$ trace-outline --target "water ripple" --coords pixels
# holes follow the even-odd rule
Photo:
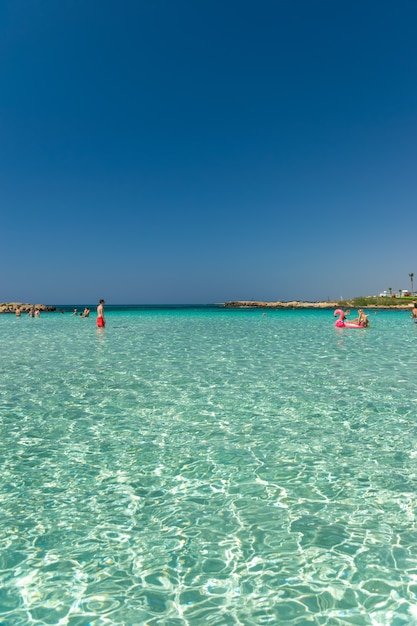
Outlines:
[[[415,333],[406,316],[380,313],[366,332],[336,332],[327,312],[276,312],[264,317],[258,312],[186,311],[111,315],[105,333],[97,334],[93,322],[53,315],[16,324],[7,316],[0,318],[3,346],[0,383],[0,441],[2,480],[0,487],[0,624],[58,624],[67,626],[236,624],[313,624],[326,626],[417,624],[417,473],[415,467],[417,444],[415,375],[410,363],[417,363]]]

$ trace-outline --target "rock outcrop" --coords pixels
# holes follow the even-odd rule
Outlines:
[[[18,307],[22,313],[26,313],[33,309],[37,309],[42,312],[52,312],[56,311],[56,307],[42,304],[34,304],[26,303],[13,302],[9,303],[0,303],[0,314],[15,313]]]

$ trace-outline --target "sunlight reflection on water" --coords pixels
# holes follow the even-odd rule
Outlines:
[[[417,331],[406,313],[378,313],[367,330],[334,329],[331,311],[248,312],[197,308],[190,310],[110,311],[106,331],[97,333],[93,317],[85,320],[51,314],[37,320],[0,316],[3,355],[0,388],[2,481],[1,485],[0,618],[5,624],[198,624],[205,621],[215,624],[417,624],[417,545],[415,460],[417,449],[415,372]]]

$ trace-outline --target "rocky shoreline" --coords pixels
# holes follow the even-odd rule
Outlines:
[[[0,314],[16,314],[16,309],[20,309],[21,313],[27,313],[33,309],[42,312],[54,312],[57,310],[55,306],[50,306],[42,304],[35,304],[25,303],[14,302],[10,303],[4,303],[0,304]]]
[[[351,308],[356,308],[353,304],[343,305],[336,301],[316,302],[294,301],[285,302],[279,301],[270,302],[258,301],[231,301],[223,303],[225,308],[261,308],[278,309],[282,308],[287,309],[309,309],[313,308],[318,309],[326,309],[347,308],[348,305]],[[361,308],[366,309],[408,309],[412,304],[402,304],[385,306],[383,305],[362,305]]]
[[[272,302],[256,301],[231,301],[223,303],[226,308],[322,308],[320,309],[326,308],[330,309],[339,307],[338,302],[313,302],[291,301],[287,302],[277,301]]]

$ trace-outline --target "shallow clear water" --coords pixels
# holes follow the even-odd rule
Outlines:
[[[95,318],[81,319],[65,314],[45,314],[39,319],[0,316],[1,353],[0,400],[0,624],[120,625],[269,624],[320,625],[417,624],[417,329],[406,312],[377,312],[367,330],[334,329],[332,311],[251,311],[187,308],[183,309],[132,309],[108,311],[105,331],[95,329]]]

